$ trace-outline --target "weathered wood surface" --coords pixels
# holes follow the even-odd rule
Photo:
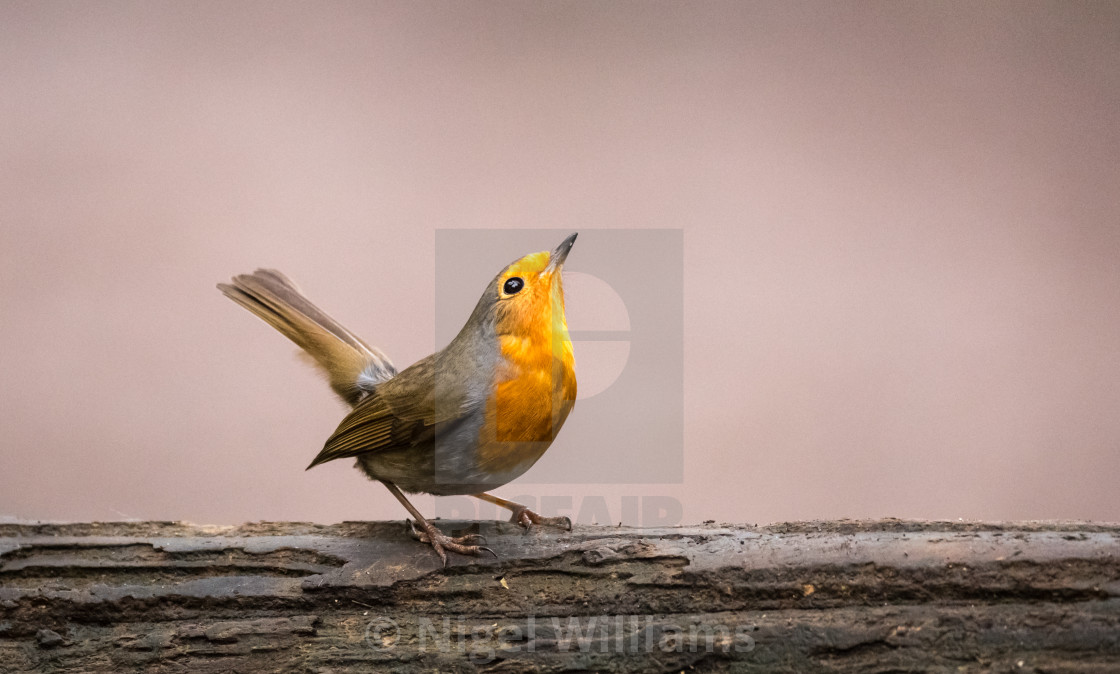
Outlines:
[[[313,672],[374,671],[880,671],[1120,671],[1120,525],[926,523],[886,520],[800,523],[765,527],[710,525],[660,530],[579,526],[572,534],[538,530],[525,534],[512,525],[488,525],[483,531],[500,560],[453,558],[453,567],[442,570],[430,550],[408,537],[403,523],[347,523],[329,526],[285,522],[212,527],[167,523],[0,525],[0,671]],[[468,523],[441,522],[446,531],[462,530]]]

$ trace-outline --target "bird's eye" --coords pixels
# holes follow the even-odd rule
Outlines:
[[[518,277],[512,277],[507,279],[503,287],[504,294],[513,295],[519,292],[523,288],[524,284],[523,280]]]

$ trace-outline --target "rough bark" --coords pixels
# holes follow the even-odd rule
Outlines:
[[[1120,526],[1072,523],[986,524],[885,520],[798,523],[765,527],[713,525],[666,529],[581,526],[571,533],[535,530],[525,535],[513,525],[487,525],[483,532],[501,559],[455,557],[446,570],[427,547],[409,538],[403,523],[347,523],[329,526],[286,522],[213,527],[161,522],[85,524],[0,525],[0,671],[147,671],[165,672],[524,671],[1101,671],[1120,668]],[[445,531],[464,531],[469,523],[441,522]]]

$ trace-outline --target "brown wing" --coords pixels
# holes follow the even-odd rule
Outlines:
[[[422,432],[425,425],[422,420],[412,420],[395,416],[382,398],[375,393],[364,400],[345,418],[307,469],[326,462],[389,448],[408,446],[414,432]]]
[[[359,403],[340,424],[308,468],[333,460],[383,450],[409,447],[433,438],[436,425],[455,420],[463,415],[465,410],[458,402],[437,407],[435,403],[435,360],[437,355],[433,354],[403,371],[396,377],[378,385],[373,393]]]

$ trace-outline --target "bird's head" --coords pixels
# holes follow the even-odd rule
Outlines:
[[[531,253],[510,264],[494,278],[486,293],[494,301],[490,305],[493,315],[495,331],[498,336],[536,341],[557,339],[568,340],[561,271],[565,260],[577,236],[572,233],[555,250]]]

